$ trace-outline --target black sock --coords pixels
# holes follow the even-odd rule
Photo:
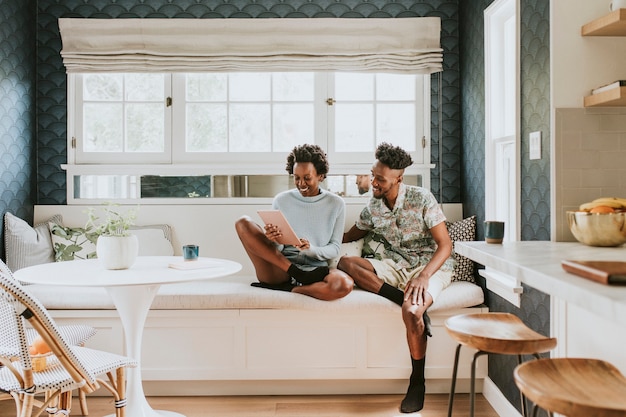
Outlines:
[[[296,285],[292,284],[291,281],[287,281],[287,282],[279,284],[270,284],[259,282],[255,282],[251,283],[251,286],[256,287],[274,290],[276,290],[289,292],[293,291],[292,290]]]
[[[424,403],[425,387],[424,369],[425,365],[425,358],[418,360],[412,358],[412,373],[409,382],[409,386],[405,398],[402,400],[400,410],[403,413],[411,413],[419,411],[423,408]]]
[[[300,283],[304,285],[309,285],[318,282],[323,281],[325,277],[329,274],[329,268],[326,266],[321,266],[314,268],[310,270],[306,270],[300,269],[296,264],[291,264],[287,272],[290,276],[294,278]]]
[[[378,293],[378,294],[385,298],[386,298],[402,307],[404,300],[404,292],[401,290],[388,284],[389,283],[383,283],[383,284]]]

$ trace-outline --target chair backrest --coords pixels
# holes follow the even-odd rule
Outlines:
[[[36,299],[15,279],[10,271],[2,261],[0,261],[0,317],[1,323],[0,338],[0,346],[6,341],[7,345],[19,350],[23,368],[31,370],[31,364],[24,325],[25,318],[47,344],[60,363],[75,381],[80,384],[84,383],[88,391],[97,389],[95,379],[81,362],[74,354],[68,344],[60,333],[56,324],[43,305]]]

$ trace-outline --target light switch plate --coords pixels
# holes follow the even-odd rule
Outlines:
[[[531,132],[529,136],[529,159],[534,160],[541,159],[541,131],[537,131],[535,132]]]

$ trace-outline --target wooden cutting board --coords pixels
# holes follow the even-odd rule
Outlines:
[[[562,265],[563,269],[568,272],[606,285],[626,285],[626,261],[593,261],[571,260],[563,260]]]

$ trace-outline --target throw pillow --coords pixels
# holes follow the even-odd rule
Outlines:
[[[57,224],[62,222],[62,216],[59,214],[52,217],[44,222],[37,224],[31,227],[27,222],[12,214],[7,212],[4,217],[5,248],[6,256],[6,264],[12,272],[26,267],[54,261],[54,252],[48,226],[49,223]]]
[[[171,241],[171,227],[166,224],[155,224],[157,225],[135,226],[131,226],[130,232],[138,237],[138,256],[170,256],[174,255],[174,250]]]
[[[362,249],[363,245],[363,239],[361,239],[352,242],[342,243],[339,255],[331,260],[329,262],[329,268],[336,268],[339,261],[342,256],[361,256]]]
[[[474,263],[469,259],[456,253],[454,249],[455,242],[460,241],[474,241],[476,233],[476,215],[458,221],[452,222],[446,221],[446,225],[451,239],[453,243],[453,256],[457,262],[457,264],[453,272],[452,281],[462,281],[475,282],[474,271]]]
[[[49,222],[48,225],[54,251],[54,259],[57,261],[66,261],[80,259],[91,259],[96,258],[96,245],[97,235],[90,233],[86,233],[84,228],[77,228],[65,227],[57,223]]]

